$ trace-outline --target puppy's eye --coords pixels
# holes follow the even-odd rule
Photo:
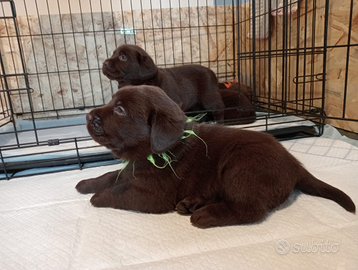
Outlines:
[[[126,115],[126,113],[123,107],[119,105],[117,105],[114,109],[115,112],[121,115]]]
[[[119,60],[122,61],[127,61],[127,57],[125,55],[121,54],[120,56],[119,54]]]

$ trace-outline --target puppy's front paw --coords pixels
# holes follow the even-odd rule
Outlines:
[[[95,193],[93,182],[92,180],[81,180],[76,186],[77,191],[83,194]]]
[[[201,207],[205,204],[205,200],[201,197],[187,197],[182,200],[177,204],[175,209],[179,214],[183,214],[184,215],[193,213],[193,212]]]
[[[190,210],[190,204],[189,204],[183,200],[181,201],[177,204],[175,209],[178,213],[184,215],[193,213]]]
[[[213,226],[215,226],[216,221],[214,217],[208,213],[207,209],[203,208],[201,208],[193,213],[190,219],[192,224],[193,225],[199,228],[207,228]]]
[[[112,196],[109,191],[109,189],[104,189],[106,190],[103,190],[94,194],[90,200],[91,204],[96,207],[114,207],[111,202],[112,202]]]

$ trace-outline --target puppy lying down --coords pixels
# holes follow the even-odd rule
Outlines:
[[[308,194],[325,198],[335,201],[348,211],[355,212],[355,204],[347,195],[338,189],[319,180],[312,175],[274,138],[269,134],[204,123],[200,124],[190,121],[177,104],[170,99],[160,88],[152,86],[127,86],[118,90],[108,104],[93,110],[87,115],[87,129],[95,141],[111,150],[114,156],[128,161],[124,170],[107,173],[99,177],[80,181],[75,188],[81,193],[95,193],[90,202],[97,207],[108,207],[152,213],[165,213],[176,210],[179,214],[190,214],[192,224],[200,228],[249,223],[262,220],[268,212],[283,203],[294,188]]]
[[[130,44],[123,44],[114,51],[112,56],[105,60],[102,66],[102,73],[111,80],[116,80],[120,87],[127,85],[154,85],[163,89],[169,97],[173,100],[180,106],[182,110],[186,111],[195,106],[201,105],[203,109],[212,111],[215,120],[221,122],[224,118],[224,110],[225,106],[220,95],[217,78],[213,71],[203,66],[197,65],[190,65],[178,66],[170,68],[160,68],[155,65],[153,60],[146,51],[138,46]]]
[[[254,107],[252,92],[251,88],[244,84],[235,83],[227,88],[220,88],[220,82],[219,87],[219,92],[223,101],[225,105],[224,115],[224,119],[230,121],[226,121],[226,124],[246,124],[254,122],[256,119],[256,115]],[[196,115],[204,109],[201,105],[197,105],[186,111],[188,116],[192,115]],[[209,111],[201,120],[200,122],[207,122],[215,120]]]

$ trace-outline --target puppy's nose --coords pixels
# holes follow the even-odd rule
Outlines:
[[[86,116],[86,121],[89,123],[99,123],[100,121],[100,117],[96,115],[91,114],[93,113],[88,113]]]
[[[89,112],[86,116],[86,121],[88,122],[92,122],[93,118],[91,114]]]
[[[92,112],[91,112],[86,115],[87,127],[89,131],[92,136],[98,136],[102,134],[103,132],[102,124],[101,121],[101,117],[97,115]]]
[[[113,66],[113,62],[110,60],[108,59],[104,61],[103,64],[104,67],[112,68]]]

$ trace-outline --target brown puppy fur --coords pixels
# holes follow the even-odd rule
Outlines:
[[[256,120],[256,116],[253,102],[252,97],[252,89],[244,84],[232,83],[227,89],[224,84],[220,84],[219,83],[219,92],[225,106],[224,115],[225,122],[228,124],[246,124],[254,122]],[[203,106],[197,105],[187,110],[187,115],[191,116],[196,114],[204,110]],[[209,111],[204,119],[203,117],[202,122],[206,121],[206,122],[215,120],[214,119]],[[221,88],[220,85],[224,85]]]
[[[169,68],[160,68],[155,65],[153,60],[143,49],[135,45],[125,44],[118,47],[114,52],[112,56],[104,61],[102,68],[103,74],[112,80],[116,80],[119,84],[119,88],[126,85],[153,85],[162,88],[173,101],[174,101],[185,111],[199,103],[205,110],[213,111],[214,120],[221,122],[224,118],[224,105],[218,91],[218,83],[217,78],[213,71],[208,68],[198,65],[187,65]]]
[[[225,120],[237,120],[234,124],[246,124],[254,122],[256,120],[256,116],[254,107],[253,102],[252,89],[248,86],[242,83],[238,84],[239,83],[234,83],[229,87],[225,89],[220,89],[219,91],[226,108],[224,112],[224,116]]]
[[[87,115],[87,127],[94,140],[112,150],[115,157],[130,161],[121,172],[115,171],[93,179],[83,180],[76,185],[77,190],[82,193],[95,193],[90,202],[97,207],[109,207],[153,213],[165,213],[175,210],[182,214],[191,214],[191,224],[201,228],[216,226],[250,223],[262,220],[268,212],[283,203],[295,188],[309,194],[330,199],[338,203],[348,211],[355,212],[355,205],[345,193],[319,180],[312,175],[274,138],[269,134],[209,124],[199,124],[189,121],[178,105],[171,100],[160,88],[151,86],[127,86],[120,89],[108,104],[93,110]],[[147,158],[151,153],[157,166],[163,166],[165,162],[157,154],[166,152],[172,159],[171,164],[161,169],[154,166]],[[196,133],[190,135],[191,130]]]

